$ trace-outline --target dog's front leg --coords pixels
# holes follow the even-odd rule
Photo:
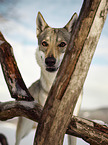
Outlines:
[[[22,117],[20,117],[18,121],[17,129],[16,134],[16,141],[15,145],[19,145],[22,138],[28,134],[31,130],[33,126],[34,122],[26,118]]]

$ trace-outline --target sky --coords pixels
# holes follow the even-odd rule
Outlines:
[[[35,57],[35,52],[38,45],[36,35],[36,17],[39,10],[43,15],[43,16],[49,25],[53,27],[63,27],[69,20],[75,11],[79,14],[82,4],[83,1],[79,0],[43,0],[45,1],[37,0],[24,0],[0,0],[0,30],[4,35],[8,42],[12,45],[15,57],[19,68],[23,78],[28,88],[35,80],[39,79],[40,75],[40,69],[36,62]],[[108,56],[107,58],[108,52],[107,46],[108,34],[108,19],[107,19],[104,26],[101,36],[96,49],[87,77],[84,86],[82,108],[87,108],[89,109],[101,107],[108,106],[107,100],[108,88],[108,76],[107,78],[108,70]],[[6,101],[11,100],[10,94],[9,93],[5,82],[3,76],[1,69],[0,71],[0,85],[1,101]]]
[[[75,11],[79,14],[82,4],[83,0],[31,0],[0,0],[0,30],[3,34],[8,42],[12,45],[14,53],[18,66],[26,85],[28,87],[35,81],[40,78],[40,69],[35,59],[35,52],[38,45],[37,39],[36,36],[36,18],[38,11],[40,11],[48,24],[52,27],[61,27],[65,26]],[[93,58],[87,77],[84,85],[82,107],[84,109],[91,109],[103,107],[108,107],[108,51],[108,18],[105,23]],[[8,101],[13,100],[10,95],[3,76],[1,68],[0,70],[0,101]]]

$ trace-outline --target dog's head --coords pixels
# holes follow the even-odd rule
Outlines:
[[[39,65],[42,69],[44,69],[49,72],[53,72],[57,71],[60,65],[64,55],[65,51],[70,39],[71,33],[73,26],[77,19],[77,14],[75,13],[70,20],[65,26],[66,27],[60,28],[51,28],[45,21],[43,17],[39,11],[37,16],[36,23],[37,27],[36,31],[38,40],[38,44],[39,46],[37,50],[36,55],[37,61]]]

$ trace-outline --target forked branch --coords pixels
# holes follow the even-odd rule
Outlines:
[[[16,63],[13,52],[11,45],[6,41],[1,32],[0,33],[0,60],[2,68],[2,69],[4,76],[6,82],[12,98],[15,98],[17,100],[23,100],[32,101],[34,100],[32,96],[30,94],[22,78]]]
[[[66,132],[67,134],[75,136],[81,138],[85,141],[91,144],[100,145],[104,145],[108,144],[108,127],[100,125],[92,121],[88,120],[78,117],[73,116],[69,125]],[[10,101],[12,102],[8,102],[0,103],[0,120],[4,121],[8,119],[10,119],[14,117],[18,117],[22,116],[32,120],[36,122],[39,122],[43,107],[38,104],[37,102],[33,101],[34,102],[22,101]]]
[[[64,58],[56,78],[49,93],[48,98],[42,112],[41,118],[36,133],[34,145],[42,145],[51,144],[58,145],[56,144],[62,145],[63,143],[64,133],[66,132],[67,126],[68,126],[75,107],[75,105],[82,89],[85,80],[95,51],[101,32],[107,15],[108,1],[106,0],[84,0],[84,1],[78,20],[73,29],[74,29],[72,33],[71,39],[66,51]]]
[[[71,118],[76,103],[79,95],[84,83],[93,55],[95,50],[107,15],[108,1],[106,0],[85,0],[81,10],[80,15],[73,31],[71,40],[66,51],[66,53],[61,66],[59,70],[58,74],[50,91],[45,106],[42,111],[42,107],[35,102],[16,102],[0,103],[0,116],[1,120],[4,119],[8,119],[15,116],[23,116],[31,119],[35,121],[39,121],[39,125],[37,131],[34,143],[34,145],[55,144],[62,145],[63,138],[65,133],[73,134],[82,138],[91,144],[100,145],[98,144],[107,145],[108,143],[108,128],[97,124],[87,120],[76,117]],[[29,93],[22,79],[16,63],[14,57],[10,44],[6,42],[2,34],[0,32],[0,60],[5,78],[10,92],[12,97],[18,100],[23,100],[32,101],[33,99]]]

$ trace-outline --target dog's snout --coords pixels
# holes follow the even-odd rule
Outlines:
[[[51,57],[47,57],[45,60],[46,65],[49,66],[54,66],[56,62],[56,60],[53,56]]]

